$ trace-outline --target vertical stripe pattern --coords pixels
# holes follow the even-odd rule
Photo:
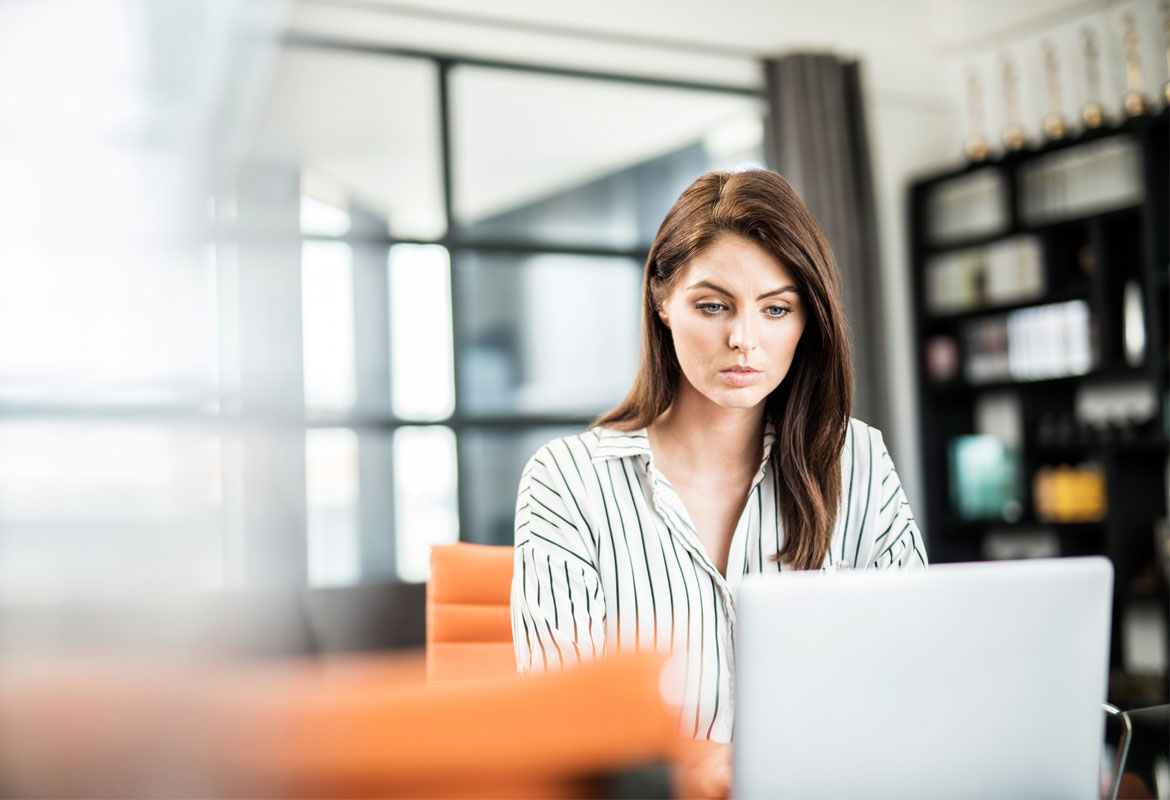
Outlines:
[[[511,596],[512,630],[519,671],[558,669],[617,650],[673,652],[681,660],[682,729],[691,736],[726,742],[732,735],[735,608],[734,594],[744,574],[788,571],[769,559],[783,546],[780,483],[769,457],[776,434],[770,423],[765,432],[763,458],[731,540],[726,576],[718,572],[702,546],[684,504],[663,474],[655,468],[645,429],[628,433],[600,427],[545,443],[528,461],[520,479],[515,518],[516,563]],[[832,541],[822,569],[924,569],[928,563],[923,541],[880,431],[854,419],[850,421],[841,463],[843,494]]]

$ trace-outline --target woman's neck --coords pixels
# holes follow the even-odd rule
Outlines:
[[[753,408],[733,409],[716,406],[683,379],[671,407],[648,426],[647,431],[653,453],[664,457],[671,466],[693,474],[716,474],[737,478],[757,471],[762,453],[762,441],[765,424],[763,403]]]

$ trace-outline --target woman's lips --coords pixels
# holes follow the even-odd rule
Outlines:
[[[733,368],[721,371],[719,374],[722,380],[731,385],[737,387],[746,387],[755,384],[761,378],[762,372],[751,370],[741,370]]]

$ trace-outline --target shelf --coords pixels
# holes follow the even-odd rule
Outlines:
[[[1008,389],[1020,389],[1032,387],[1046,388],[1078,385],[1084,382],[1107,381],[1143,380],[1149,376],[1144,368],[1122,367],[1111,367],[1095,370],[1084,374],[1032,380],[1007,380],[979,383],[957,380],[944,383],[927,383],[927,390],[939,397],[963,397],[969,399],[972,393],[984,392]]]
[[[1002,531],[1031,532],[1041,529],[1062,533],[1093,535],[1102,535],[1104,531],[1105,521],[1091,522],[1041,522],[1030,519],[1024,519],[1014,522],[1008,522],[1001,519],[988,519],[984,520],[968,520],[956,521],[950,526],[951,533],[960,538],[969,538],[981,536],[991,530]]]
[[[928,242],[924,248],[925,253],[931,256],[983,247],[1019,235],[1021,231],[1009,228],[988,233],[942,242]]]
[[[949,325],[983,317],[997,315],[1019,310],[1078,300],[1088,301],[1090,289],[1086,281],[1086,285],[1057,293],[1049,293],[1045,295],[996,305],[986,305],[954,312],[926,313],[925,322],[929,325]]]
[[[1128,590],[1124,587],[1120,587],[1120,592],[1133,601],[1157,603],[1165,602],[1166,595],[1163,587],[1150,589]]]
[[[1038,223],[1030,223],[1021,222],[1018,232],[1041,235],[1059,232],[1061,228],[1082,226],[1097,222],[1109,222],[1117,218],[1134,217],[1140,215],[1143,205],[1139,202],[1124,205],[1093,213],[1084,213]]]
[[[1128,217],[1139,218],[1145,201],[1118,206],[1095,212],[1079,212],[1072,215],[1039,222],[1030,223],[1022,219],[1017,224],[1008,226],[998,230],[953,240],[940,242],[927,240],[923,246],[923,253],[929,257],[989,246],[1000,241],[1028,235],[1048,236],[1060,232],[1066,228],[1074,228],[1096,223],[1105,223]]]
[[[1163,436],[1144,439],[1120,440],[1089,442],[1073,442],[1054,444],[1035,444],[1036,455],[1043,460],[1065,456],[1080,457],[1093,454],[1111,452],[1121,456],[1132,455],[1152,455],[1162,454],[1170,450],[1170,441]]]

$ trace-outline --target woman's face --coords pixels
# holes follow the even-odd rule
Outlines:
[[[806,324],[806,311],[791,275],[779,261],[754,241],[735,235],[724,235],[695,257],[685,269],[672,292],[660,308],[660,317],[670,329],[684,378],[698,392],[719,407],[744,409],[756,407],[782,382],[791,365],[795,349]]]

